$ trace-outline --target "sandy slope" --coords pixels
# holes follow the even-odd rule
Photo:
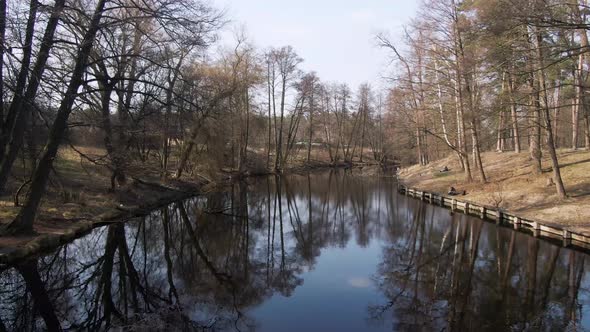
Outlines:
[[[402,169],[399,178],[408,186],[446,194],[450,186],[467,191],[465,199],[493,206],[498,206],[523,217],[545,222],[549,224],[559,224],[579,232],[590,234],[590,151],[574,151],[565,149],[558,151],[560,166],[568,197],[563,200],[558,199],[554,185],[547,185],[552,175],[551,166],[548,157],[543,158],[543,175],[532,175],[531,161],[527,152],[518,154],[511,152],[498,153],[488,152],[482,155],[488,183],[482,184],[477,177],[477,173],[473,172],[475,179],[474,183],[465,183],[464,174],[460,169],[456,156],[450,156],[424,167],[417,165]],[[451,171],[447,173],[438,172],[446,165]]]

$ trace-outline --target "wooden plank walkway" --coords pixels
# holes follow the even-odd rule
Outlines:
[[[422,191],[399,184],[398,185],[398,192],[407,196],[422,200],[434,205],[450,209],[452,211],[459,211],[469,215],[475,216],[487,221],[492,221],[501,226],[510,227],[515,230],[525,232],[531,234],[535,237],[544,238],[560,241],[564,247],[575,247],[586,251],[590,249],[590,237],[582,234],[570,231],[560,227],[545,225],[539,222],[522,218],[518,216],[507,213],[501,209],[467,201],[461,201],[455,196],[448,196]]]

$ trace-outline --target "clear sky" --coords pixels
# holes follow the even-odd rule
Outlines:
[[[249,38],[257,47],[262,49],[273,46],[278,47],[291,44],[304,60],[301,68],[307,71],[316,71],[321,79],[327,82],[335,81],[348,83],[354,90],[361,82],[369,82],[375,85],[380,85],[380,78],[386,69],[388,56],[386,51],[375,46],[374,35],[379,32],[388,31],[393,37],[401,35],[404,26],[413,17],[418,5],[418,0],[247,0],[211,0],[216,7],[225,9],[231,22],[227,30],[244,25]],[[227,38],[232,33],[224,33]]]

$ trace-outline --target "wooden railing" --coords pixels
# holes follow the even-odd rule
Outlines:
[[[448,208],[452,211],[459,211],[469,215],[477,216],[483,220],[492,221],[501,226],[510,226],[516,230],[530,233],[536,237],[542,237],[560,241],[566,247],[577,247],[590,250],[590,237],[582,234],[578,233],[556,226],[545,225],[539,222],[522,218],[518,216],[507,213],[501,209],[467,201],[462,201],[453,196],[447,196],[406,187],[402,184],[398,184],[398,191],[402,194],[446,208]]]

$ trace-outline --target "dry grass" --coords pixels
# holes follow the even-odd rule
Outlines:
[[[54,170],[51,174],[46,197],[43,201],[40,212],[40,220],[53,219],[90,218],[102,212],[106,208],[111,208],[114,204],[113,198],[107,196],[110,181],[108,169],[94,164],[83,158],[76,152],[69,148],[61,148],[54,164]],[[8,221],[17,213],[19,208],[14,206],[14,197],[6,195],[0,198],[0,214],[3,222]],[[10,193],[23,182],[22,165],[15,165],[16,170],[12,176],[8,192]],[[94,148],[78,148],[84,153],[95,158],[104,155],[104,151]],[[21,204],[25,197],[26,188],[20,195]]]
[[[181,181],[170,178],[162,183],[159,164],[155,157],[144,163],[132,160],[124,167],[129,182],[114,193],[109,192],[111,171],[103,165],[109,161],[104,160],[105,150],[100,148],[77,146],[75,150],[70,147],[62,147],[54,164],[54,170],[51,174],[47,192],[40,207],[35,225],[35,231],[39,234],[61,234],[81,220],[95,221],[121,214],[121,204],[124,210],[131,210],[149,205],[153,202],[170,195],[171,191],[158,187],[159,184],[185,191],[193,191],[199,188],[205,189],[203,178],[210,178],[213,185],[220,175],[216,163],[201,162],[193,174],[185,174]],[[313,148],[311,158],[313,162],[307,163],[307,149],[299,149],[295,151],[289,164],[290,168],[306,170],[311,167],[328,165],[329,157],[327,150]],[[10,222],[18,214],[20,207],[15,206],[14,198],[11,194],[0,196],[0,224]],[[26,170],[24,164],[19,159],[7,187],[6,193],[14,193],[21,184],[25,182],[25,175],[31,171]],[[6,249],[22,246],[36,237],[32,236],[4,237],[0,238],[0,252]],[[253,170],[265,169],[267,155],[258,152],[250,156]],[[175,169],[176,158],[170,159],[169,169]],[[27,186],[20,195],[20,204],[25,200]],[[135,182],[132,178],[138,178],[143,181]]]
[[[82,220],[96,221],[116,215],[121,214],[120,208],[121,204],[130,209],[152,203],[172,193],[161,188],[135,183],[133,176],[152,183],[161,183],[160,175],[156,165],[152,162],[145,164],[131,164],[127,166],[126,171],[128,178],[127,184],[118,188],[115,193],[110,192],[110,172],[103,162],[93,163],[69,147],[62,147],[54,164],[54,170],[51,174],[47,192],[42,202],[35,225],[35,231],[39,234],[60,234]],[[0,223],[7,223],[14,219],[20,208],[14,205],[14,198],[11,194],[0,196]],[[19,186],[24,182],[24,171],[22,163],[16,165],[7,188],[6,193],[14,193]],[[2,237],[0,244],[0,251],[8,247],[22,246],[35,236],[25,236],[23,237]],[[76,149],[91,159],[97,160],[106,154],[101,148],[77,147]],[[168,180],[164,185],[181,189],[192,190],[197,182]],[[26,195],[26,186],[19,197],[21,205]]]
[[[423,167],[416,165],[403,169],[400,173],[400,179],[410,186],[443,193],[447,192],[450,186],[467,191],[466,199],[484,204],[502,207],[524,217],[565,226],[576,231],[590,234],[590,151],[575,151],[563,149],[558,151],[561,172],[569,198],[561,200],[557,197],[554,185],[547,185],[552,176],[551,163],[547,156],[543,160],[543,174],[533,175],[531,160],[526,152],[518,154],[511,152],[498,153],[490,152],[482,154],[484,168],[489,182],[485,184],[478,182],[477,172],[473,172],[476,181],[469,183],[465,182],[464,175],[455,155],[437,161]],[[438,172],[446,165],[452,170],[446,174]]]

